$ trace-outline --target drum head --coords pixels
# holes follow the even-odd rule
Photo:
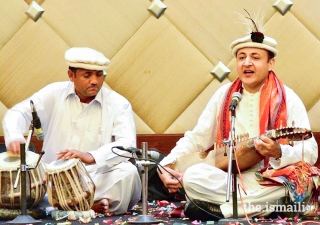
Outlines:
[[[0,170],[17,169],[20,165],[21,164],[20,155],[15,155],[11,153],[7,152],[2,152],[4,153],[0,153]],[[39,157],[39,155],[33,152],[27,151],[26,154],[26,164],[30,166],[34,166],[37,161]]]
[[[73,159],[63,160],[57,160],[52,162],[46,166],[46,170],[51,172],[55,172],[67,169],[75,166],[80,160],[76,158],[71,158]]]

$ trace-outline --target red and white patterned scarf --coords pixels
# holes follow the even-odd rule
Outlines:
[[[260,135],[265,133],[267,130],[274,129],[287,126],[286,122],[287,120],[286,95],[282,82],[277,78],[276,74],[272,71],[270,71],[267,79],[261,91],[260,100]],[[218,120],[217,135],[217,143],[221,143],[222,139],[228,139],[230,130],[231,122],[230,117],[231,117],[229,109],[232,99],[232,94],[235,92],[242,92],[242,82],[238,77],[232,84],[228,90],[225,96],[223,103],[221,107],[219,116]],[[279,140],[280,144],[283,141]]]

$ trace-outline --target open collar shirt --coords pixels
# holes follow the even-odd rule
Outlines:
[[[3,121],[3,128],[5,136],[5,142],[8,144],[13,141],[17,141],[25,142],[25,135],[28,131],[32,118],[30,106],[30,100],[33,101],[42,124],[44,135],[43,150],[45,153],[43,157],[44,162],[49,163],[56,159],[56,153],[65,149],[75,149],[84,152],[88,152],[94,157],[96,164],[87,166],[89,172],[100,170],[107,170],[111,167],[123,161],[128,160],[130,153],[111,147],[118,146],[136,146],[136,131],[131,104],[122,96],[115,92],[104,87],[101,88],[94,100],[84,107],[79,98],[75,93],[73,82],[66,81],[50,84],[28,98],[7,111]],[[112,152],[112,150],[117,153],[126,157],[120,157]]]

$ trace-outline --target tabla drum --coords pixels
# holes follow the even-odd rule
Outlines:
[[[80,159],[71,159],[67,160],[60,160],[54,161],[46,166],[47,184],[47,190],[49,203],[54,207],[68,211],[85,211],[90,210],[94,202],[95,186],[84,165],[83,164]]]
[[[0,199],[0,208],[11,209],[21,209],[21,188],[20,167],[21,161],[19,155],[13,155],[7,152],[2,152],[4,153],[0,153],[0,190],[1,194]],[[26,206],[28,209],[37,206],[43,199],[46,192],[45,167],[41,160],[36,168],[34,168],[36,165],[40,156],[33,152],[27,151],[25,155],[27,168],[26,169]]]

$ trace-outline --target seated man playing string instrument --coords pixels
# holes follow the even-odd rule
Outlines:
[[[257,182],[255,172],[268,165],[275,169],[282,168],[300,161],[312,164],[316,162],[318,155],[318,149],[317,144],[310,130],[310,125],[306,110],[302,101],[294,91],[282,83],[273,70],[277,53],[277,42],[272,38],[263,35],[260,24],[256,22],[249,16],[243,18],[252,34],[236,40],[231,45],[231,51],[236,60],[238,78],[232,82],[222,86],[214,93],[200,117],[197,124],[192,131],[187,131],[168,155],[160,163],[164,168],[159,167],[158,174],[170,193],[177,192],[183,185],[188,201],[185,207],[185,215],[191,219],[206,220],[216,220],[233,217],[233,201],[226,202],[227,182],[227,170],[229,157],[223,157],[224,148],[219,148],[223,140],[230,140],[231,118],[229,107],[232,101],[232,97],[235,92],[241,93],[242,98],[235,110],[235,137],[247,134],[251,139],[247,143],[242,140],[240,144],[235,146],[236,158],[240,168],[241,178],[238,183],[243,184],[238,195],[237,209],[239,217],[271,214],[266,209],[287,193],[284,185],[272,186],[264,186]],[[202,154],[214,145],[218,148],[208,153],[215,156],[207,159],[215,162],[207,163],[201,162],[187,167],[185,171],[180,171],[177,165],[194,160],[195,152]],[[295,127],[304,129],[285,129],[294,123]],[[297,131],[292,144],[289,140],[292,134]],[[278,130],[281,138],[271,135]],[[252,206],[246,208],[242,205]],[[269,130],[273,131],[270,136]],[[185,159],[179,162],[181,158]]]

